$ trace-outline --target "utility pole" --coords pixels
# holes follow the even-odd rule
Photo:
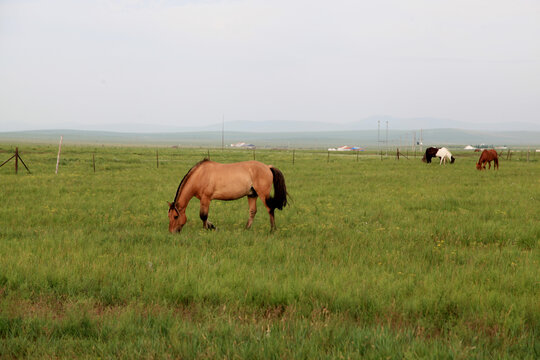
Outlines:
[[[378,122],[378,135],[377,139],[378,149],[378,153],[380,153],[380,120],[376,121]]]
[[[388,156],[388,119],[386,122],[386,142],[385,140],[386,144],[386,156]]]
[[[416,142],[417,144],[416,137],[416,131],[414,131],[413,146],[414,155],[416,158]]]

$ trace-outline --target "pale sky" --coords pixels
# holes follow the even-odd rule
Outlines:
[[[127,131],[132,123],[160,126],[186,126],[219,123],[224,113],[227,120],[283,120],[347,123],[374,115],[402,117],[433,117],[480,123],[517,121],[540,124],[540,1],[412,0],[343,1],[299,0],[108,1],[42,0],[0,0],[0,131],[57,128],[89,128],[106,130],[110,124],[125,124]]]

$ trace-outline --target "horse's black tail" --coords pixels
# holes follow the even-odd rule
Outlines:
[[[276,208],[280,210],[287,205],[287,197],[288,195],[285,182],[285,179],[282,173],[279,169],[273,167],[269,167],[273,175],[274,195],[273,197],[269,197],[265,203],[269,206],[272,211]]]

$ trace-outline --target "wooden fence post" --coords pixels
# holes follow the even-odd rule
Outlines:
[[[295,161],[295,151],[293,148],[293,154],[292,163],[294,167]]]
[[[96,172],[95,167],[95,153],[92,154],[93,169],[94,173]]]
[[[156,163],[158,169],[159,167],[159,160],[158,149],[156,149]]]
[[[29,173],[31,173],[29,169],[20,156],[18,152],[18,147],[16,147],[15,152],[15,154],[1,164],[0,163],[0,168],[12,159],[15,158],[15,172],[17,175],[18,171],[18,161],[19,159],[28,172]]]
[[[327,163],[329,163],[330,153],[330,151],[328,151],[327,158]]]
[[[17,175],[18,171],[18,157],[19,159],[18,151],[18,147],[16,147],[15,154],[15,172]]]
[[[56,174],[58,173],[59,161],[61,152],[61,148],[62,144],[63,136],[61,136],[60,140],[58,153],[57,158],[56,168],[55,173]]]

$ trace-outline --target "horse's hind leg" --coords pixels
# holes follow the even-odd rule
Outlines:
[[[210,199],[205,198],[201,198],[200,203],[200,217],[203,222],[203,228],[206,229],[215,229],[215,227],[212,223],[207,220],[208,216],[209,207],[210,203]]]
[[[267,200],[269,196],[268,197],[264,197],[260,196],[261,200],[267,209],[269,215],[270,221],[271,231],[276,230],[275,220],[274,215],[274,211],[275,209],[270,208],[267,204],[266,200]]]
[[[257,201],[257,197],[250,197],[248,196],[249,216],[249,217],[248,221],[246,225],[246,229],[250,229],[252,225],[254,218],[257,212],[256,201]]]
[[[275,219],[274,214],[274,210],[276,209],[270,209],[268,210],[270,219],[271,232],[272,231],[276,230]]]

